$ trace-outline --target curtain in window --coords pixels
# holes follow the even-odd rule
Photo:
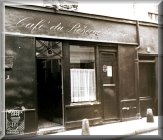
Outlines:
[[[76,102],[91,101],[95,101],[96,99],[96,94],[95,77],[95,70],[93,69],[71,69],[71,102]]]

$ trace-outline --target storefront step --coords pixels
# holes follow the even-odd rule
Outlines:
[[[43,135],[52,133],[56,133],[65,131],[65,127],[61,126],[58,126],[56,127],[44,128],[40,129],[37,131],[37,135]]]

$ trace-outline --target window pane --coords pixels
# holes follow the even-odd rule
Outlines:
[[[79,46],[71,45],[70,48],[70,60],[71,84],[71,102],[80,102],[91,101],[95,101],[96,99],[96,93],[95,74],[95,63],[94,48],[92,47]]]

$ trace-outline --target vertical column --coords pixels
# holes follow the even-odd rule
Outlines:
[[[137,53],[138,49],[137,47],[136,49],[136,53],[135,66],[135,91],[137,103],[137,118],[141,118],[140,110],[140,106],[139,95],[140,97],[139,92],[139,63],[138,59],[139,61],[138,55],[138,51]]]
[[[101,97],[100,93],[101,87],[99,87],[100,83],[100,65],[99,54],[100,56],[99,51],[99,47],[97,46],[95,46],[95,62],[96,64],[95,65],[96,69],[95,67],[96,71],[95,69],[96,75],[96,85],[99,85],[97,86],[96,86],[97,96],[96,94],[97,100],[101,102]],[[102,108],[101,109],[102,111]]]
[[[154,78],[155,82],[154,80],[155,86],[154,84],[155,89],[154,92],[155,90],[154,95],[154,102],[153,111],[154,115],[158,116],[158,93],[159,95],[158,90],[158,57],[159,56],[155,57],[155,62],[156,60],[155,65],[155,72],[154,70],[155,74],[154,72],[155,76],[155,80]]]
[[[5,11],[4,9],[4,5],[2,2],[0,5],[0,9],[2,10],[0,14],[0,19],[3,19],[1,20],[0,21],[0,26],[1,24],[0,29],[1,34],[0,37],[0,47],[1,45],[0,50],[0,140],[5,134],[5,112],[4,114],[5,110],[4,112],[5,108],[5,84],[4,79],[5,81],[4,76],[5,78],[4,62],[5,61],[4,56],[5,52],[4,51],[5,46],[4,41],[5,43],[4,39],[5,41],[4,28],[4,14],[5,16],[4,11]]]
[[[139,23],[140,22],[136,21],[136,26],[137,36],[138,48],[137,46],[136,50],[135,54],[136,52],[135,65],[135,91],[137,103],[137,118],[141,118],[140,110],[140,106],[139,95],[140,97],[139,92],[139,61],[138,50],[140,45],[140,41],[139,28]]]
[[[63,41],[62,46],[62,51],[63,57],[62,61],[63,77],[62,75],[63,79],[62,77],[63,81],[63,92],[62,90],[63,94],[63,108],[64,106],[63,110],[64,122],[65,123],[66,118],[66,114],[65,105],[69,105],[71,103],[71,99],[70,84],[70,52],[69,43],[65,41]]]
[[[163,38],[162,40],[163,34],[163,15],[162,17],[163,13],[163,0],[159,5],[159,16],[160,14],[159,19],[159,30],[158,34],[159,38],[158,37],[159,41],[158,39],[159,44],[159,48],[158,61],[158,76],[159,74],[158,81],[158,91],[159,97],[158,95],[159,102],[158,100],[159,106],[158,115],[161,116],[163,116],[163,94],[162,96],[163,89],[163,85],[162,87],[163,81],[163,77],[162,79],[163,73],[163,46],[162,48],[163,44]]]

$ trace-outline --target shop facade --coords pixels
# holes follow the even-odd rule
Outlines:
[[[11,135],[18,134],[41,133],[44,128],[54,128],[53,131],[64,130],[81,127],[81,121],[85,118],[89,119],[90,125],[94,125],[106,123],[113,121],[124,121],[130,119],[137,119],[146,115],[146,108],[153,108],[155,115],[158,115],[157,108],[157,79],[158,47],[157,24],[144,22],[93,15],[67,11],[53,11],[55,9],[32,6],[6,6],[5,9],[5,135]]]

